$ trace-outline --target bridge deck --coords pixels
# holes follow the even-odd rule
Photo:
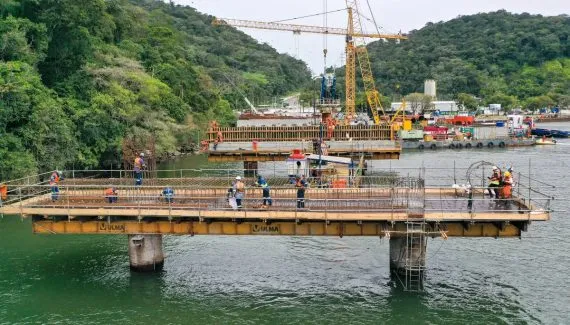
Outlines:
[[[425,179],[399,176],[391,172],[357,177],[346,177],[348,185],[360,187],[342,188],[320,188],[312,186],[306,190],[304,208],[297,207],[297,191],[286,176],[268,177],[271,186],[272,207],[262,208],[262,189],[251,186],[255,180],[246,177],[247,188],[242,210],[232,209],[227,200],[228,189],[236,171],[210,172],[218,175],[209,177],[197,169],[190,177],[182,177],[182,171],[172,171],[177,178],[146,178],[143,186],[133,186],[133,178],[123,177],[130,174],[123,171],[115,172],[120,178],[93,178],[82,172],[83,178],[70,177],[60,183],[57,200],[53,201],[50,187],[45,178],[27,178],[8,183],[8,197],[0,206],[0,214],[9,215],[32,216],[34,233],[67,234],[144,234],[265,235],[386,236],[405,236],[407,222],[423,221],[427,223],[427,235],[437,236],[488,237],[519,237],[531,221],[544,221],[550,219],[549,198],[529,200],[522,191],[516,191],[520,196],[507,201],[496,201],[484,196],[480,188],[474,190],[471,208],[464,192],[448,187],[424,187]],[[118,189],[118,203],[108,203],[104,195],[105,189],[112,186]],[[168,204],[160,194],[167,185],[175,190],[174,202]]]
[[[468,209],[468,198],[456,196],[455,189],[426,189],[423,195],[408,189],[367,188],[363,189],[307,189],[305,199],[305,208],[297,208],[296,190],[287,188],[272,190],[273,206],[262,209],[262,194],[260,189],[252,189],[247,192],[243,203],[244,209],[233,210],[226,202],[226,188],[198,190],[189,189],[177,191],[173,203],[168,203],[161,199],[159,189],[139,189],[131,187],[120,190],[118,202],[114,203],[106,202],[101,190],[87,189],[66,189],[62,187],[58,200],[53,202],[50,194],[42,194],[0,207],[0,213],[51,216],[114,216],[130,218],[151,217],[171,217],[229,218],[271,220],[315,220],[354,221],[404,221],[410,218],[422,217],[427,221],[533,221],[548,220],[549,216],[547,211],[538,210],[519,199],[515,198],[508,203],[488,199],[480,196],[473,198],[472,209]]]

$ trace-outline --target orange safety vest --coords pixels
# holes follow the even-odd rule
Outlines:
[[[58,183],[60,180],[59,174],[57,172],[53,172],[50,179],[54,181],[56,183]]]
[[[114,192],[112,188],[109,188],[105,190],[105,195],[108,196],[116,195],[116,194],[115,190]]]
[[[142,162],[143,162],[141,158],[140,157],[136,157],[138,158],[135,158],[134,163],[135,168],[137,168],[141,169],[142,167]]]
[[[510,198],[512,194],[512,186],[513,180],[512,176],[510,177],[505,177],[503,181],[503,185],[502,192],[503,198]]]

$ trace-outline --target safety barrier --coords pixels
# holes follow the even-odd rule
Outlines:
[[[450,185],[461,183],[461,175],[466,169],[454,168],[392,168],[388,169],[367,168],[365,176],[341,176],[333,175],[328,178],[311,177],[307,179],[310,185],[306,195],[307,207],[314,209],[329,210],[343,205],[346,209],[361,208],[367,210],[393,210],[397,207],[405,206],[407,211],[419,215],[435,211],[488,211],[505,210],[499,205],[503,202],[518,212],[549,211],[555,190],[554,186],[519,173],[515,173],[515,184],[512,191],[515,200],[491,200],[485,193],[487,189],[486,171],[482,169],[480,180],[472,179],[470,198],[465,187]],[[117,187],[122,203],[131,203],[162,207],[156,200],[164,187],[172,187],[176,193],[177,208],[192,208],[192,204],[185,206],[181,203],[199,201],[197,206],[218,209],[230,209],[225,202],[212,204],[225,197],[236,176],[242,176],[248,193],[244,202],[246,207],[260,205],[261,189],[255,186],[256,177],[243,177],[249,171],[240,169],[181,169],[181,170],[156,170],[157,178],[145,178],[142,186],[134,186],[133,171],[115,170],[63,171],[64,179],[58,184],[59,200],[55,205],[61,205],[64,198],[67,203],[84,201],[94,205],[103,204],[103,190],[110,187]],[[28,206],[31,198],[36,198],[35,205],[51,206],[49,178],[50,172],[7,182],[7,198],[0,204],[7,205],[23,202]],[[270,168],[261,171],[271,187],[271,195],[278,202],[285,202],[283,208],[294,204],[296,192],[294,181],[285,168]],[[320,202],[319,200],[330,202],[331,206],[314,205],[309,202]],[[493,204],[492,208],[484,208],[482,201],[487,205]],[[470,200],[472,208],[467,207]]]
[[[302,208],[298,206],[297,190],[293,185],[273,186],[270,191],[272,202],[271,211],[294,211],[299,210],[317,212],[342,212],[348,214],[363,212],[402,213],[417,217],[431,213],[491,213],[510,214],[530,213],[534,211],[548,212],[550,198],[533,198],[532,205],[520,198],[493,200],[483,195],[485,188],[474,188],[472,198],[466,193],[447,188],[396,187],[392,186],[361,188],[308,188],[305,193]],[[199,189],[182,186],[170,186],[174,191],[172,201],[166,200],[162,192],[165,186],[116,186],[118,202],[109,203],[105,191],[109,186],[92,184],[76,185],[59,184],[57,193],[52,193],[50,185],[34,185],[32,191],[11,197],[4,206],[52,209],[86,209],[91,208],[121,211],[128,209],[200,211],[201,210],[220,211],[233,209],[228,202],[228,186],[218,186]],[[258,210],[264,206],[262,189],[258,187],[246,187],[241,210]]]

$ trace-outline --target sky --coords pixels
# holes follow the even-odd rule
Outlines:
[[[404,33],[415,29],[419,29],[429,22],[447,21],[461,15],[466,15],[503,9],[517,13],[525,12],[550,16],[570,13],[569,0],[433,0],[409,0],[405,1],[391,0],[368,0],[377,23],[381,28],[381,33],[397,33],[400,29]],[[328,12],[345,8],[345,0],[183,0],[175,0],[176,3],[192,6],[201,12],[221,18],[229,18],[265,21],[276,21],[325,12],[325,1]],[[296,56],[307,63],[314,74],[319,74],[324,68],[323,50],[324,46],[323,36],[316,34],[303,34],[296,36],[288,32],[259,30],[240,28],[244,32],[255,38],[260,42],[266,42],[280,52]],[[326,44],[328,51],[326,66],[343,66],[344,36],[328,36]],[[346,28],[347,20],[346,10],[327,15],[328,26]],[[290,23],[323,26],[323,16],[316,16],[287,22]],[[368,18],[372,18],[366,0],[359,0],[360,9]],[[364,29],[369,32],[376,32],[373,23],[365,22]],[[298,53],[296,45],[298,41]]]

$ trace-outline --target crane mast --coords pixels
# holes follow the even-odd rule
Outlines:
[[[356,65],[354,57],[356,57],[360,69],[366,97],[372,113],[375,124],[380,124],[380,117],[377,110],[382,110],[383,117],[385,114],[380,101],[380,95],[376,88],[366,44],[365,38],[361,36],[363,32],[361,17],[358,11],[358,5],[357,0],[346,0],[349,15],[348,30],[348,35],[353,35],[347,41],[347,56],[346,69],[350,68],[351,72],[350,76],[351,80],[349,80],[349,75],[347,71],[346,86],[347,94],[346,113],[348,118],[352,119],[355,115],[355,75],[354,70]],[[351,100],[347,100],[350,96]]]
[[[346,54],[345,70],[345,120],[348,121],[352,120],[355,116],[356,88],[356,48],[354,42],[354,35],[353,12],[352,8],[348,6],[348,28],[346,36],[345,56]]]

